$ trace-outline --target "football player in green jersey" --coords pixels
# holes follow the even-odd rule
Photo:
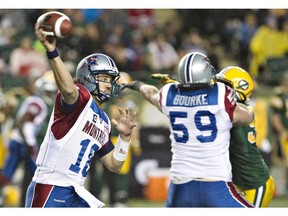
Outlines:
[[[274,193],[275,184],[268,167],[265,163],[259,150],[256,144],[256,134],[255,121],[248,126],[235,126],[231,129],[230,154],[230,159],[232,166],[233,182],[244,196],[249,201],[257,207],[268,207],[273,197]],[[253,90],[253,81],[248,72],[239,67],[231,66],[225,68],[216,75],[218,80],[228,83],[233,86],[236,92],[237,101],[249,105],[249,98]],[[254,109],[250,106],[251,110]]]

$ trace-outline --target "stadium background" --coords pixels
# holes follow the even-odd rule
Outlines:
[[[75,28],[73,34],[67,38],[58,41],[58,46],[62,57],[74,76],[75,65],[85,56],[93,52],[103,52],[113,56],[120,71],[125,71],[134,79],[138,79],[160,87],[161,85],[158,81],[151,79],[150,74],[156,72],[167,73],[176,78],[175,65],[161,66],[153,65],[147,56],[149,42],[153,41],[155,35],[161,34],[164,38],[175,50],[179,58],[186,52],[192,50],[205,52],[210,58],[217,71],[229,65],[239,65],[249,71],[253,54],[249,48],[249,44],[257,28],[267,24],[269,17],[277,20],[278,30],[284,31],[281,24],[287,21],[288,11],[284,9],[244,9],[136,9],[100,9],[60,9],[71,18]],[[128,205],[134,207],[159,207],[164,206],[164,200],[167,183],[168,170],[171,157],[168,124],[167,119],[148,103],[142,100],[137,94],[131,93],[129,99],[136,101],[136,108],[139,114],[138,119],[139,131],[139,141],[141,148],[141,155],[132,155],[131,169],[129,173],[129,198]],[[22,73],[12,72],[10,68],[11,64],[10,58],[13,51],[21,46],[22,39],[28,37],[32,39],[32,48],[45,56],[44,50],[35,39],[34,32],[34,25],[38,17],[48,10],[42,9],[1,9],[0,14],[0,74],[2,91],[11,96],[13,91],[14,110],[17,111],[17,106],[25,96],[25,87],[28,81],[35,76],[26,71]],[[264,68],[261,64],[253,75],[261,90],[256,92],[257,96],[263,98],[268,101],[272,93],[272,89],[277,86],[282,75],[288,71],[287,49],[283,55],[269,56]],[[270,207],[288,207],[288,199],[284,189],[284,177],[276,155],[275,145],[272,145],[273,149],[271,171],[276,180],[277,194]],[[22,191],[18,184],[25,171],[20,167],[15,175],[10,193],[17,197]],[[247,25],[247,18],[251,13],[256,20],[256,28],[250,32],[241,32],[242,26]],[[102,188],[101,197],[106,201],[108,193],[106,189],[105,181],[96,183]],[[3,164],[5,153],[0,155]],[[97,166],[97,172],[101,173],[102,168]],[[270,133],[270,138],[273,144],[274,136]],[[46,71],[37,71],[38,76]],[[133,45],[138,42],[136,49]],[[2,114],[1,119],[5,118]]]

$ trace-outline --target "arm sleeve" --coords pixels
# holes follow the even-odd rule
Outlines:
[[[226,111],[228,114],[231,120],[232,122],[233,120],[233,113],[236,107],[236,100],[234,96],[234,90],[227,86],[225,86],[225,96],[224,100]]]

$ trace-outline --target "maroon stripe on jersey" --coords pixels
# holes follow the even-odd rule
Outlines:
[[[237,199],[239,203],[241,203],[243,206],[253,208],[254,206],[245,199],[242,196],[237,190],[233,183],[231,182],[227,182],[226,184],[228,187],[230,192],[233,196],[233,197]]]
[[[230,87],[225,86],[225,100],[224,100],[226,111],[228,114],[232,122],[233,120],[233,113],[236,106],[236,102],[234,100],[234,98],[233,98],[231,93],[232,89],[228,88]]]
[[[87,89],[83,86],[79,84],[78,83],[79,90],[80,100],[78,101],[79,103],[73,111],[69,113],[66,113],[61,104],[61,95],[59,92],[56,96],[55,107],[54,117],[54,121],[51,127],[51,131],[52,131],[56,139],[60,139],[64,137],[69,131],[73,126],[79,116],[88,102],[91,96]]]
[[[28,106],[26,114],[25,113],[26,119],[27,117],[29,121],[34,121],[35,118],[41,111],[42,110],[40,105],[34,102],[30,104],[28,105],[30,106]]]
[[[41,184],[36,183],[35,186],[33,198],[32,205],[31,207],[44,207],[45,204],[48,199],[51,192],[54,186],[53,185],[49,185]]]

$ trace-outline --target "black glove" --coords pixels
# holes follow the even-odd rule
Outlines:
[[[134,81],[130,82],[132,83],[122,84],[120,90],[121,88],[121,91],[125,89],[126,88],[128,88],[134,90],[139,91],[140,88],[143,84],[144,86],[144,83],[140,81],[136,80]]]

